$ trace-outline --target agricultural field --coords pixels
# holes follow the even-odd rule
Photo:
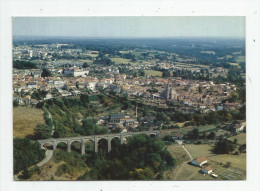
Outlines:
[[[13,110],[13,134],[14,138],[23,138],[27,136],[28,135],[33,134],[34,130],[35,126],[36,128],[37,123],[45,123],[43,116],[43,114],[44,112],[40,109],[29,107],[14,107]]]
[[[245,62],[245,56],[237,56],[236,58],[236,62]]]
[[[193,158],[196,158],[203,155],[207,157],[208,162],[205,166],[209,166],[213,169],[213,173],[217,174],[219,178],[214,178],[209,175],[204,175],[200,172],[201,168],[191,165],[186,162],[183,163],[183,165],[179,166],[178,169],[167,174],[169,178],[171,174],[175,174],[173,175],[174,180],[244,180],[246,177],[246,155],[247,154],[243,153],[239,155],[225,154],[216,155],[211,152],[212,146],[205,144],[197,145],[189,144],[184,147],[189,151]]]
[[[241,133],[235,136],[229,137],[228,140],[234,141],[234,139],[237,139],[237,144],[241,145],[246,144],[246,133]]]
[[[145,70],[145,73],[146,75],[155,76],[161,77],[162,76],[162,72],[161,71],[149,70]]]
[[[110,59],[114,62],[116,62],[114,63],[118,65],[119,64],[128,64],[129,62],[132,66],[136,66],[139,64],[136,62],[132,62],[131,59],[120,58],[115,57],[111,58]]]
[[[214,145],[202,144],[197,145],[193,144],[186,144],[185,147],[190,153],[191,154],[193,158],[197,158],[201,156],[206,156],[206,157],[214,155],[212,152],[213,146]]]

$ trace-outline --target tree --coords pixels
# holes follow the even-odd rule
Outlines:
[[[32,172],[30,170],[29,171],[27,167],[23,172],[22,175],[23,180],[24,179],[28,179],[32,176]]]
[[[47,125],[42,123],[38,123],[34,130],[34,135],[35,139],[47,139],[51,137],[52,129],[51,127]]]
[[[42,72],[41,76],[43,77],[47,77],[52,76],[51,71],[49,69],[45,68],[42,70]]]
[[[14,172],[15,174],[30,167],[31,166],[41,161],[45,156],[45,150],[40,148],[40,143],[36,142],[34,142],[26,138],[20,139],[22,138],[15,138],[13,144],[14,142]]]
[[[196,139],[200,138],[199,137],[199,132],[197,128],[195,129],[193,129],[192,134],[193,134],[193,138]]]
[[[170,71],[168,70],[163,70],[162,77],[169,77],[170,75]]]
[[[19,102],[16,100],[13,101],[13,106],[16,107],[20,106],[19,105]]]
[[[89,64],[86,62],[84,62],[82,67],[85,68],[89,67]]]
[[[138,72],[140,76],[145,76],[145,71],[143,69]]]
[[[209,136],[207,137],[210,139],[214,139],[215,137],[215,133],[214,132],[210,132]]]
[[[219,140],[216,144],[214,150],[216,153],[221,154],[228,154],[233,152],[234,150],[235,149],[233,144],[232,141],[225,139],[223,140]]]

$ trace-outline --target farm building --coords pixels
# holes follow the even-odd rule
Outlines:
[[[183,138],[183,134],[179,133],[173,133],[172,136],[173,139],[176,140],[182,140]]]
[[[208,174],[212,173],[213,170],[212,169],[209,165],[208,167],[203,168],[202,171],[203,174]]]
[[[207,163],[207,158],[204,156],[202,156],[192,161],[191,164],[198,166],[202,166],[202,165]]]

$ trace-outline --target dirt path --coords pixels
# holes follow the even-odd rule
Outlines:
[[[183,144],[182,147],[186,152],[190,158],[190,160],[193,160],[193,158],[191,154],[189,152],[184,146]]]
[[[174,180],[178,180],[177,179],[179,175],[182,171],[183,165],[187,163],[187,161],[184,162],[182,162],[174,171],[175,176],[174,174]],[[188,155],[191,161],[192,159],[193,161],[193,158],[191,154],[189,152],[185,147],[184,145],[180,146],[185,150]],[[193,176],[193,175],[194,174],[190,175]]]

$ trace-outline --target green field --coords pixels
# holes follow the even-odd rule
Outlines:
[[[245,62],[245,56],[237,56],[236,58],[236,62]]]
[[[177,164],[178,164],[185,161],[189,161],[189,157],[184,149],[180,146],[173,144],[168,146],[167,145],[167,149],[173,157],[177,160]]]
[[[242,180],[246,178],[246,154],[244,153],[239,155],[225,154],[217,155],[211,152],[212,146],[205,144],[197,145],[189,144],[184,146],[190,153],[194,158],[201,156],[206,156],[208,160],[207,166],[209,166],[213,169],[213,173],[217,174],[220,177],[214,178],[209,175],[204,175],[200,172],[201,168],[199,167],[188,164],[186,159],[183,160],[183,164],[177,163],[177,167],[171,171],[167,171],[165,174],[165,179],[170,180]],[[174,148],[168,147],[171,154],[177,158],[183,155],[181,151],[175,152]],[[226,167],[227,162],[230,162],[232,164],[228,167]],[[181,149],[181,147],[178,148]]]
[[[213,149],[213,145],[203,144],[198,145],[192,144],[186,144],[185,147],[190,153],[191,154],[193,158],[197,158],[201,156],[212,156],[213,154],[211,150]]]
[[[110,58],[111,60],[115,62],[115,64],[128,64],[129,63],[133,66],[135,66],[139,64],[137,62],[133,62],[129,59],[122,58],[118,58],[114,57],[115,58]]]
[[[234,139],[237,139],[237,144],[243,145],[241,144],[246,144],[246,133],[242,133],[240,134],[239,134],[235,136],[229,137],[228,140],[234,141]]]
[[[17,107],[13,108],[13,134],[14,138],[23,138],[27,136],[28,135],[33,134],[34,130],[35,126],[36,128],[37,123],[45,123],[43,116],[43,114],[44,112],[40,109],[29,107]]]
[[[145,74],[148,75],[153,76],[162,77],[162,72],[161,71],[149,70],[145,70]]]

